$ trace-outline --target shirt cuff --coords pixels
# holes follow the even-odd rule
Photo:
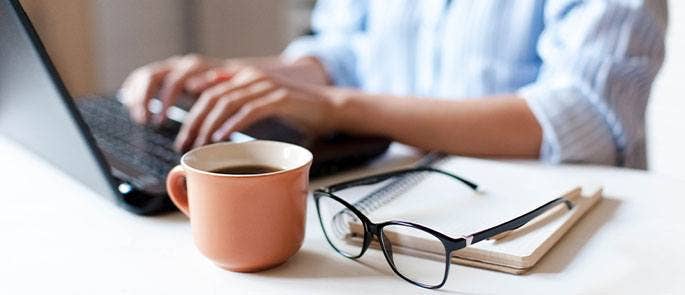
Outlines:
[[[576,89],[572,87],[551,88],[538,84],[532,84],[519,90],[518,95],[526,100],[529,107],[541,126],[543,135],[540,151],[540,160],[551,163],[576,162],[609,165],[615,165],[617,161],[617,156],[615,140],[603,117],[596,109],[593,104]]]
[[[287,60],[293,61],[300,58],[308,56],[316,57],[323,66],[326,72],[334,85],[344,87],[359,87],[355,69],[356,61],[353,51],[341,40],[336,42],[315,36],[305,36],[297,39],[288,45],[288,47],[284,50],[283,55]]]

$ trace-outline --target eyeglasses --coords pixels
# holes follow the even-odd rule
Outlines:
[[[315,202],[320,223],[327,241],[337,252],[348,258],[356,259],[362,256],[372,243],[380,248],[392,270],[403,279],[415,285],[425,288],[434,289],[442,287],[446,282],[449,272],[451,253],[486,239],[491,239],[521,227],[542,214],[562,203],[570,210],[573,206],[572,202],[564,197],[557,198],[525,214],[496,226],[462,237],[451,237],[430,228],[410,222],[393,220],[377,223],[372,222],[362,211],[367,214],[377,206],[371,203],[375,200],[367,195],[352,204],[339,196],[344,191],[389,181],[391,185],[387,185],[371,194],[386,193],[392,189],[402,189],[402,182],[410,183],[432,175],[442,175],[467,186],[470,190],[477,191],[478,185],[470,181],[445,171],[429,167],[419,167],[380,174],[344,182],[313,191]],[[435,262],[421,257],[426,256],[421,247],[433,247],[430,252],[439,254],[427,256],[438,261],[443,264],[436,266]]]

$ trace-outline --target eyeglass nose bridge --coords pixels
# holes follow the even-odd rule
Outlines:
[[[366,220],[367,221],[363,221],[365,228],[365,238],[363,244],[363,248],[360,255],[356,258],[362,257],[370,247],[375,237],[378,243],[379,249],[384,252],[386,251],[381,243],[382,236],[381,230],[382,226]],[[394,264],[390,259],[386,256],[386,258],[390,264]],[[387,253],[383,254],[387,255]]]
[[[371,235],[376,235],[380,234],[379,230],[379,226],[376,224],[369,222],[368,221],[366,225],[367,227],[367,232],[368,230]]]
[[[362,223],[364,223],[365,231],[365,240],[363,244],[363,248],[362,253],[366,252],[370,246],[374,238],[375,237],[380,238],[379,235],[379,229],[378,225],[368,221],[364,222]]]
[[[371,223],[373,222],[367,222],[367,226],[368,242],[369,245],[375,237],[379,243],[379,247],[380,245],[382,249],[383,248],[381,244],[382,235],[381,230],[382,232],[382,225]]]
[[[379,248],[383,253],[386,260],[393,270],[396,268],[393,257],[393,253],[392,249],[387,246],[383,240],[383,236],[382,232],[383,224],[375,224],[371,222],[367,222],[367,226],[368,240],[365,246],[364,252],[367,250],[373,240],[374,236],[377,240]],[[398,272],[395,270],[396,274]]]

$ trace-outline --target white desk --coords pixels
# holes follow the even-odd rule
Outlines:
[[[187,219],[179,213],[156,217],[135,216],[117,207],[6,139],[0,138],[0,294],[101,294],[105,293],[146,294],[339,293],[395,294],[428,292],[395,277],[378,251],[370,251],[358,262],[341,257],[330,248],[323,238],[310,202],[306,238],[301,251],[283,266],[265,272],[249,274],[231,273],[216,267],[198,253],[192,242]],[[562,167],[549,172],[567,175],[570,186],[580,180],[599,179],[605,185],[607,197],[578,224],[528,275],[518,276],[454,265],[443,291],[462,293],[500,293],[519,294],[542,293],[685,293],[685,183],[640,171],[594,167]],[[402,159],[396,149],[383,163]]]

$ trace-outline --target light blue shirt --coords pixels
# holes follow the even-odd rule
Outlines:
[[[645,168],[645,111],[652,83],[663,61],[665,33],[667,25],[666,0],[599,1],[543,0],[392,0],[327,0],[318,2],[312,16],[312,26],[316,35],[297,39],[284,51],[287,57],[315,56],[320,60],[336,85],[360,88],[368,92],[456,99],[471,99],[497,94],[516,94],[525,99],[543,129],[541,159],[550,162],[580,162]]]

